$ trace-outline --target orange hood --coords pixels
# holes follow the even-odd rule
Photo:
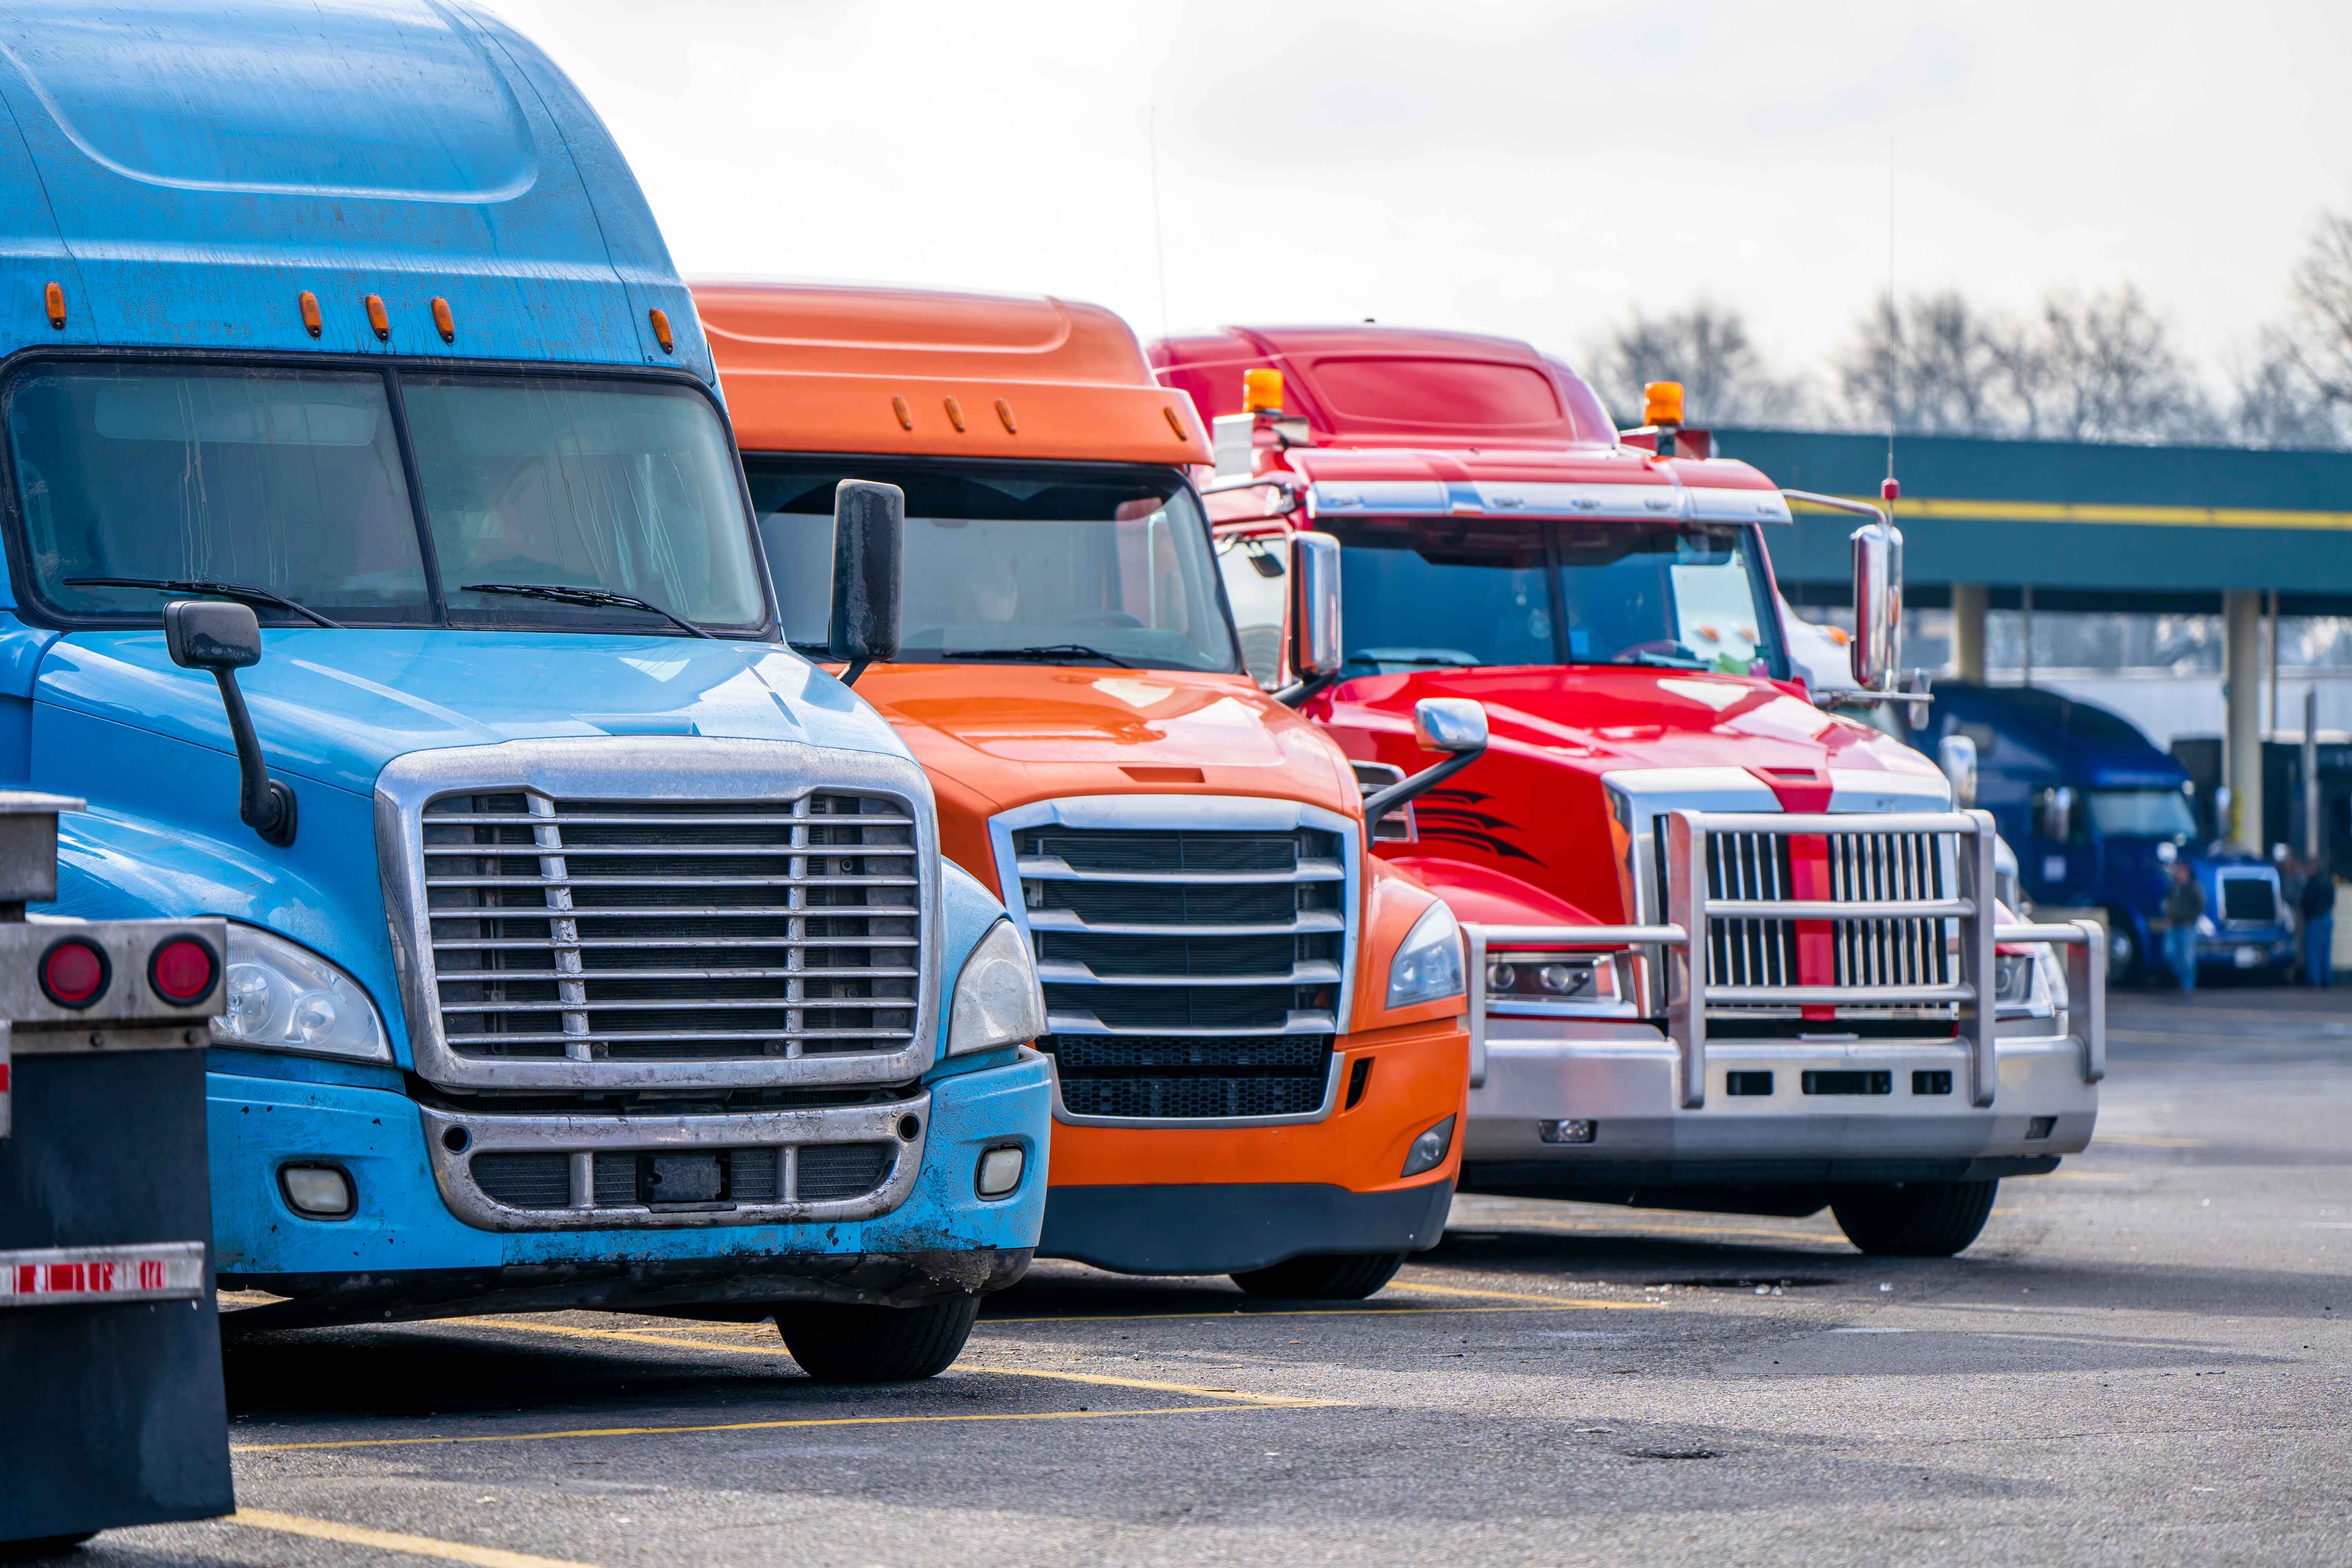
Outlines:
[[[856,689],[892,722],[941,790],[942,816],[954,809],[956,794],[971,795],[970,808],[986,815],[1040,799],[1087,794],[1209,794],[1281,797],[1354,816],[1361,808],[1346,757],[1322,730],[1270,700],[1245,676],[1115,668],[951,664],[877,667],[861,678]]]

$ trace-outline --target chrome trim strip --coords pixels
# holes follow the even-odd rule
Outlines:
[[[1342,1068],[1347,1057],[1335,1041],[1330,1055],[1324,1096],[1318,1109],[1310,1112],[1259,1117],[1224,1118],[1120,1118],[1072,1113],[1066,1109],[1060,1091],[1057,1059],[1050,1053],[1044,1053],[1053,1074],[1053,1120],[1065,1125],[1164,1130],[1264,1128],[1273,1126],[1318,1124],[1328,1119],[1339,1107]],[[1187,1030],[1190,1034],[1209,1034],[1216,1031]]]
[[[927,1091],[907,1100],[880,1104],[717,1115],[505,1115],[451,1111],[418,1105],[436,1183],[452,1215],[476,1228],[503,1232],[696,1228],[863,1220],[889,1212],[905,1201],[919,1180],[930,1126],[930,1094]],[[878,1188],[851,1199],[813,1203],[746,1204],[725,1209],[656,1210],[638,1205],[592,1207],[583,1205],[575,1169],[572,1208],[522,1211],[494,1203],[474,1182],[467,1165],[476,1155],[492,1152],[625,1153],[770,1147],[791,1151],[805,1145],[888,1142],[899,1149],[890,1173]],[[897,1124],[911,1113],[921,1124],[913,1142],[900,1140]],[[444,1137],[455,1128],[465,1131],[462,1150],[451,1152]]]
[[[816,748],[796,742],[690,737],[582,737],[521,741],[408,752],[391,761],[377,778],[374,798],[380,869],[414,1068],[427,1081],[463,1089],[602,1090],[797,1087],[909,1082],[929,1069],[936,1056],[942,952],[942,884],[934,797],[926,773],[910,759],[884,753]],[[520,792],[563,799],[639,800],[675,803],[790,801],[833,791],[891,796],[911,819],[918,879],[916,914],[921,954],[912,1039],[898,1052],[693,1061],[467,1058],[450,1048],[442,1027],[425,892],[422,816],[425,804],[444,795]]]

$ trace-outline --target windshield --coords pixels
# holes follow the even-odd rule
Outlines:
[[[680,634],[645,613],[467,594],[465,584],[491,581],[600,588],[638,597],[715,629],[758,630],[767,616],[726,433],[707,400],[683,386],[570,376],[404,375],[380,371],[56,363],[33,367],[10,384],[5,408],[27,563],[37,601],[59,615],[152,623],[166,593],[75,582],[92,577],[211,581],[273,593],[349,625],[533,626]],[[421,495],[412,494],[400,450],[404,419]],[[258,615],[279,623],[300,618],[262,604]]]
[[[2197,827],[2188,797],[2177,788],[2146,788],[2117,790],[2093,790],[2087,795],[2092,823],[2101,835],[2165,838],[2186,844],[2193,836]]]
[[[855,478],[897,484],[907,492],[900,658],[910,661],[1045,662],[1212,671],[1238,669],[1234,637],[1219,595],[1206,522],[1193,495],[1175,470],[1107,464],[929,463],[863,458],[787,459],[750,457],[746,464],[786,637],[802,647],[822,647],[827,640],[834,495],[840,479]]]
[[[1348,675],[1481,665],[1617,663],[1777,676],[1787,668],[1764,575],[1748,533],[1739,529],[1627,523],[1455,518],[1326,521],[1341,544]]]

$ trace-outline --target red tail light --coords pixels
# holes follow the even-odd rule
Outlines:
[[[58,1006],[79,1009],[92,1005],[104,994],[110,981],[110,963],[103,950],[86,939],[68,936],[53,943],[45,952],[39,964],[39,982],[46,997]]]
[[[195,937],[184,935],[169,938],[152,952],[147,971],[152,990],[163,1000],[174,1006],[190,1006],[210,995],[219,978],[219,962],[208,943]]]

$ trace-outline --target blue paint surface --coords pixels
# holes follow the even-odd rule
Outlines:
[[[913,1196],[892,1214],[859,1225],[501,1234],[465,1226],[440,1199],[402,1072],[413,1064],[377,867],[373,786],[386,762],[410,752],[525,739],[653,734],[782,741],[852,752],[908,754],[889,726],[838,681],[775,643],[524,631],[268,629],[263,661],[240,677],[270,769],[298,791],[301,829],[290,848],[270,847],[237,821],[235,753],[213,679],[172,665],[159,630],[56,632],[24,623],[0,572],[0,780],[87,798],[61,825],[58,912],[95,917],[211,912],[268,927],[333,961],[371,995],[394,1044],[395,1065],[336,1063],[240,1048],[213,1052],[210,1099],[216,1227],[224,1272],[327,1273],[521,1262],[1034,1247],[1042,1223],[1050,1081],[1041,1058],[1008,1048],[937,1065],[924,1169]],[[594,112],[541,53],[492,17],[434,0],[107,5],[0,0],[0,356],[48,348],[368,354],[404,359],[680,367],[715,381],[697,318],[635,181]],[[296,1156],[335,1158],[359,1178],[360,1213],[342,1222],[299,1220],[284,1208],[274,1173]],[[962,961],[1003,908],[982,885],[950,866],[942,905],[941,1045]],[[972,1168],[983,1145],[1012,1141],[1032,1151],[1028,1178],[1012,1199],[977,1199]],[[393,330],[379,342],[363,311],[368,294],[384,299]],[[44,300],[49,283],[63,289],[66,321],[53,327]],[[454,342],[433,329],[434,298],[451,306]],[[675,352],[659,348],[647,313],[667,312]],[[302,324],[301,292],[319,300],[320,335]]]

